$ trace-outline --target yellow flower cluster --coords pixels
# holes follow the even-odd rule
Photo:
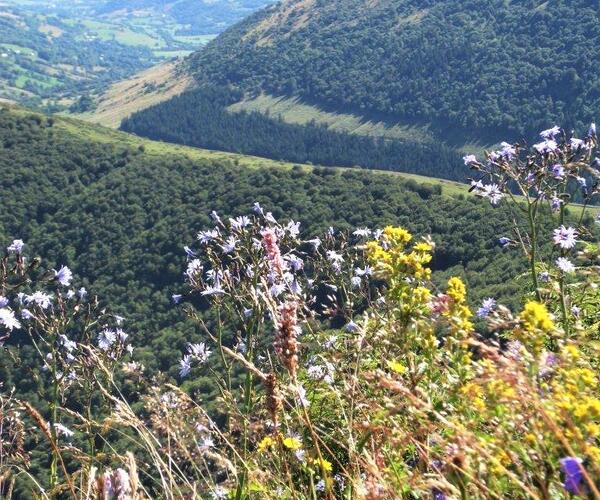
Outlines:
[[[525,305],[524,309],[520,315],[520,318],[523,322],[524,326],[528,331],[533,333],[538,330],[548,333],[555,329],[554,323],[550,314],[546,308],[545,305],[535,301],[530,301]]]
[[[412,235],[404,228],[388,226],[384,230],[380,241],[369,241],[366,246],[366,255],[370,263],[381,278],[388,279],[410,277],[420,280],[428,280],[431,276],[431,270],[425,266],[431,262],[432,246],[426,242],[416,243],[411,252],[406,251],[407,245],[412,239]]]
[[[466,287],[463,281],[458,277],[453,277],[449,279],[448,284],[447,295],[452,299],[447,316],[454,318],[456,326],[461,330],[467,333],[473,331],[473,325],[470,319],[473,315],[466,303]]]

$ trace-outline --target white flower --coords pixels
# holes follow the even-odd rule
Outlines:
[[[583,140],[575,138],[571,138],[570,143],[571,148],[575,150],[581,149],[588,150],[589,146]]]
[[[219,237],[219,233],[218,229],[214,228],[216,229],[205,231],[200,231],[197,236],[197,238],[202,244],[206,244],[214,240]]]
[[[225,292],[221,287],[220,285],[215,285],[217,286],[207,286],[201,293],[202,296],[223,295]]]
[[[588,135],[591,136],[596,136],[596,123],[591,123],[589,128]]]
[[[572,273],[575,271],[575,267],[569,259],[562,257],[561,257],[556,260],[556,264],[559,269],[565,273]]]
[[[68,438],[73,436],[75,432],[69,429],[65,426],[59,423],[54,423],[53,425],[58,435],[61,435]]]
[[[19,254],[21,253],[24,246],[24,244],[23,240],[19,239],[15,239],[7,248],[8,253],[12,253]]]
[[[21,318],[24,320],[28,320],[34,318],[34,315],[27,309],[22,309],[21,314]]]
[[[216,486],[212,493],[211,494],[212,498],[216,500],[222,500],[227,498],[229,494],[228,490],[221,486]]]
[[[234,219],[230,218],[229,221],[232,229],[237,231],[241,231],[243,229],[247,226],[251,224],[249,217],[245,216],[241,216]]]
[[[366,228],[357,228],[353,233],[354,236],[366,238],[370,236],[372,233],[372,231],[370,229]]]
[[[20,322],[17,320],[13,311],[7,308],[2,308],[0,311],[0,324],[4,325],[7,330],[11,331],[16,328],[18,330],[21,326]]]
[[[298,222],[290,221],[285,228],[285,229],[292,238],[296,238],[299,235],[300,231],[300,224],[302,223]]]
[[[255,202],[253,205],[253,210],[256,214],[261,215],[265,212],[264,211],[259,202]]]
[[[77,292],[78,295],[80,300],[84,300],[88,293],[86,289],[83,287],[81,287]]]
[[[200,259],[192,259],[188,264],[185,274],[188,278],[189,279],[193,279],[197,274],[201,273],[203,269],[203,265]]]
[[[570,227],[566,228],[563,224],[560,228],[554,230],[553,234],[553,238],[554,244],[565,250],[571,249],[575,247],[577,243],[577,232],[574,228]]]
[[[546,141],[536,144],[532,147],[539,153],[542,154],[551,153],[555,152],[558,148],[558,144],[553,140],[546,140]]]
[[[232,236],[230,236],[225,242],[225,244],[220,246],[225,254],[228,254],[234,251],[237,243],[239,241]]]
[[[361,286],[362,282],[362,280],[360,276],[353,276],[351,279],[351,284],[352,288],[358,288]]]
[[[69,339],[63,334],[61,334],[60,337],[60,343],[68,352],[72,352],[73,350],[77,348],[77,343]]]
[[[54,270],[55,278],[61,285],[65,286],[69,286],[73,278],[73,274],[71,270],[66,266],[62,266],[58,271]]]
[[[322,243],[320,239],[319,238],[315,238],[315,239],[308,240],[304,243],[307,243],[311,245],[313,249],[313,251],[317,251],[321,244]]]

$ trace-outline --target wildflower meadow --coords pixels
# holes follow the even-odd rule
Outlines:
[[[200,335],[202,342],[189,342],[179,361],[177,380],[159,372],[148,373],[136,357],[136,346],[143,342],[143,332],[128,331],[126,319],[115,314],[65,266],[47,270],[23,240],[13,240],[0,261],[0,342],[18,364],[22,350],[33,353],[38,364],[30,369],[43,381],[35,398],[25,400],[0,381],[0,497],[54,499],[309,499],[600,498],[600,270],[599,217],[586,227],[586,210],[598,201],[600,169],[596,128],[593,124],[581,140],[558,126],[542,132],[540,144],[502,144],[500,150],[463,158],[473,173],[472,192],[486,203],[510,206],[514,231],[497,235],[494,243],[527,258],[526,289],[518,310],[512,310],[491,296],[473,308],[465,281],[454,275],[442,287],[433,284],[431,266],[436,250],[433,238],[395,226],[338,231],[335,227],[320,235],[304,235],[299,221],[278,220],[258,202],[243,216],[225,219],[212,212],[213,225],[201,229],[184,249],[187,261],[180,290],[171,297],[172,304]],[[186,385],[209,376],[218,393],[209,402]],[[48,469],[31,468],[32,456],[48,455]],[[554,225],[548,230],[539,220],[550,215]]]

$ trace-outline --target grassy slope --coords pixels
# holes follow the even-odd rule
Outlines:
[[[150,140],[92,123],[68,117],[57,116],[55,127],[65,131],[70,134],[99,142],[109,143],[126,148],[136,148],[143,147],[147,155],[159,157],[177,157],[184,156],[193,160],[209,159],[214,160],[230,160],[240,167],[253,169],[260,168],[290,169],[299,164],[268,159],[260,157],[197,148]],[[369,170],[375,175],[397,176],[420,183],[439,185],[444,196],[454,197],[460,195],[470,195],[468,185],[456,182],[413,174],[385,171]],[[25,114],[31,114],[31,111],[9,105],[14,113]],[[588,208],[593,215],[600,214],[600,206]],[[302,169],[310,170],[316,168],[308,165],[301,165]],[[7,105],[0,102],[0,107]],[[327,167],[336,169],[339,167]]]

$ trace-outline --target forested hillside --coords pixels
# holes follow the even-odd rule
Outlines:
[[[128,318],[128,328],[139,334],[140,356],[148,365],[174,371],[173,357],[191,333],[183,334],[179,325],[180,314],[170,303],[170,295],[178,290],[186,257],[182,247],[192,241],[195,233],[209,224],[209,212],[216,210],[224,217],[246,213],[257,200],[278,217],[304,221],[303,234],[314,234],[332,225],[341,229],[399,223],[421,234],[431,234],[437,245],[434,260],[435,277],[439,280],[451,273],[464,275],[474,290],[473,301],[492,295],[516,305],[519,282],[507,278],[523,269],[524,262],[503,250],[497,242],[497,234],[508,231],[511,219],[505,210],[494,210],[472,196],[454,195],[434,184],[422,185],[397,175],[348,169],[315,169],[231,155],[218,154],[154,143],[79,122],[33,114],[13,108],[0,108],[0,195],[4,208],[0,239],[3,245],[13,238],[23,238],[32,250],[56,263],[67,264],[87,281],[93,291],[111,299],[114,308]]]
[[[525,0],[484,2],[465,0],[388,0],[375,2],[363,0],[288,0],[268,10],[258,13],[224,33],[205,50],[195,54],[189,61],[190,69],[201,83],[234,84],[248,91],[265,91],[273,94],[297,95],[326,104],[386,113],[410,120],[421,120],[434,124],[442,138],[455,134],[457,126],[467,136],[487,134],[492,140],[501,140],[509,131],[514,135],[531,134],[557,122],[565,126],[582,127],[595,118],[600,110],[600,78],[595,68],[600,48],[600,6],[593,0]]]

